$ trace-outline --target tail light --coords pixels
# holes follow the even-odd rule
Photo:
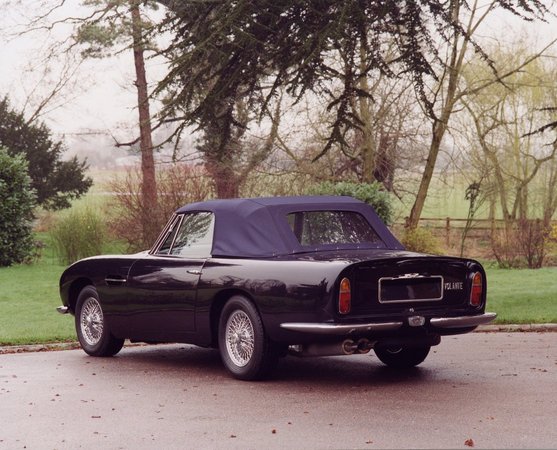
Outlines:
[[[351,289],[350,282],[348,278],[343,278],[340,283],[339,294],[338,306],[340,314],[348,314],[351,309]]]
[[[483,289],[483,278],[480,272],[475,272],[472,279],[472,285],[470,297],[470,305],[476,307],[481,306]]]

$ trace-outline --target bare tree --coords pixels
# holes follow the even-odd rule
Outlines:
[[[544,137],[531,132],[551,118],[539,116],[539,104],[546,99],[556,98],[557,89],[552,78],[553,70],[548,70],[542,59],[529,62],[521,71],[506,78],[505,85],[495,84],[483,90],[481,94],[470,96],[461,101],[469,114],[475,134],[470,137],[472,146],[477,146],[481,151],[474,156],[479,161],[475,164],[482,172],[487,185],[492,185],[487,191],[491,201],[490,215],[494,217],[496,204],[500,208],[505,226],[501,233],[492,232],[493,250],[501,265],[519,265],[521,256],[525,257],[530,268],[542,265],[545,253],[545,244],[550,220],[555,211],[555,193],[557,189],[555,173],[557,150],[555,142],[549,145]],[[513,67],[526,51],[516,45],[505,52],[498,51],[499,60]],[[535,186],[541,186],[542,201],[535,202],[533,192]],[[477,65],[469,70],[477,73],[482,71]]]
[[[498,71],[493,61],[472,40],[479,27],[485,20],[498,6],[498,2],[492,1],[485,5],[477,0],[470,3],[467,8],[461,1],[453,0],[450,3],[450,11],[453,34],[446,49],[447,53],[443,65],[439,66],[438,83],[433,89],[430,98],[424,94],[420,96],[424,103],[424,109],[431,120],[432,126],[431,142],[428,156],[414,204],[407,222],[409,228],[417,227],[425,202],[443,140],[448,129],[450,120],[458,104],[468,96],[477,94],[496,83],[505,83],[506,79],[540,56],[556,42],[554,41],[549,44],[541,51],[525,57],[514,66],[502,72]],[[461,86],[463,71],[466,64],[466,58],[471,49],[480,53],[491,69],[491,77],[472,80],[465,86]]]

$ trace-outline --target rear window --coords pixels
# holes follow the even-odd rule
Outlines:
[[[302,211],[291,213],[287,215],[287,219],[290,226],[299,243],[303,246],[315,246],[349,244],[380,244],[382,241],[366,219],[362,215],[357,212],[351,211]]]

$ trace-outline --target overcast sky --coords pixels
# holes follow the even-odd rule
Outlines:
[[[132,138],[137,120],[136,93],[134,85],[133,58],[131,51],[125,51],[117,58],[85,61],[53,107],[43,118],[53,131],[72,140],[71,136],[91,130],[103,132],[110,130],[123,140]],[[7,6],[3,6],[0,18],[0,95],[8,95],[13,106],[19,109],[25,107],[29,114],[57,79],[62,64],[53,65],[50,73],[44,73],[45,65],[41,62],[47,47],[58,39],[63,40],[72,30],[67,26],[58,27],[50,36],[43,32],[36,32],[17,37],[13,34],[36,13],[35,6],[42,2],[27,0],[7,0]],[[505,12],[498,12],[480,31],[486,37],[492,36],[500,39],[513,39],[522,33],[532,40],[533,45],[542,46],[557,36],[557,19],[551,18],[549,24],[526,24]],[[148,77],[152,83],[164,74],[164,67],[160,61],[147,60]],[[58,13],[58,17],[84,14],[79,0],[67,0],[67,7]],[[36,104],[25,105],[25,100],[31,96]],[[55,2],[44,0],[51,5]]]

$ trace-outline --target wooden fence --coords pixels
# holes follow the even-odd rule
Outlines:
[[[442,218],[420,218],[420,226],[426,228],[433,230],[436,235],[443,240],[447,248],[461,243],[462,234],[469,219],[453,218],[448,217]],[[472,219],[467,237],[474,239],[488,238],[493,231],[504,227],[505,223],[504,219]],[[395,224],[395,228],[401,230],[405,224]],[[557,219],[550,222],[552,226],[557,226]]]

